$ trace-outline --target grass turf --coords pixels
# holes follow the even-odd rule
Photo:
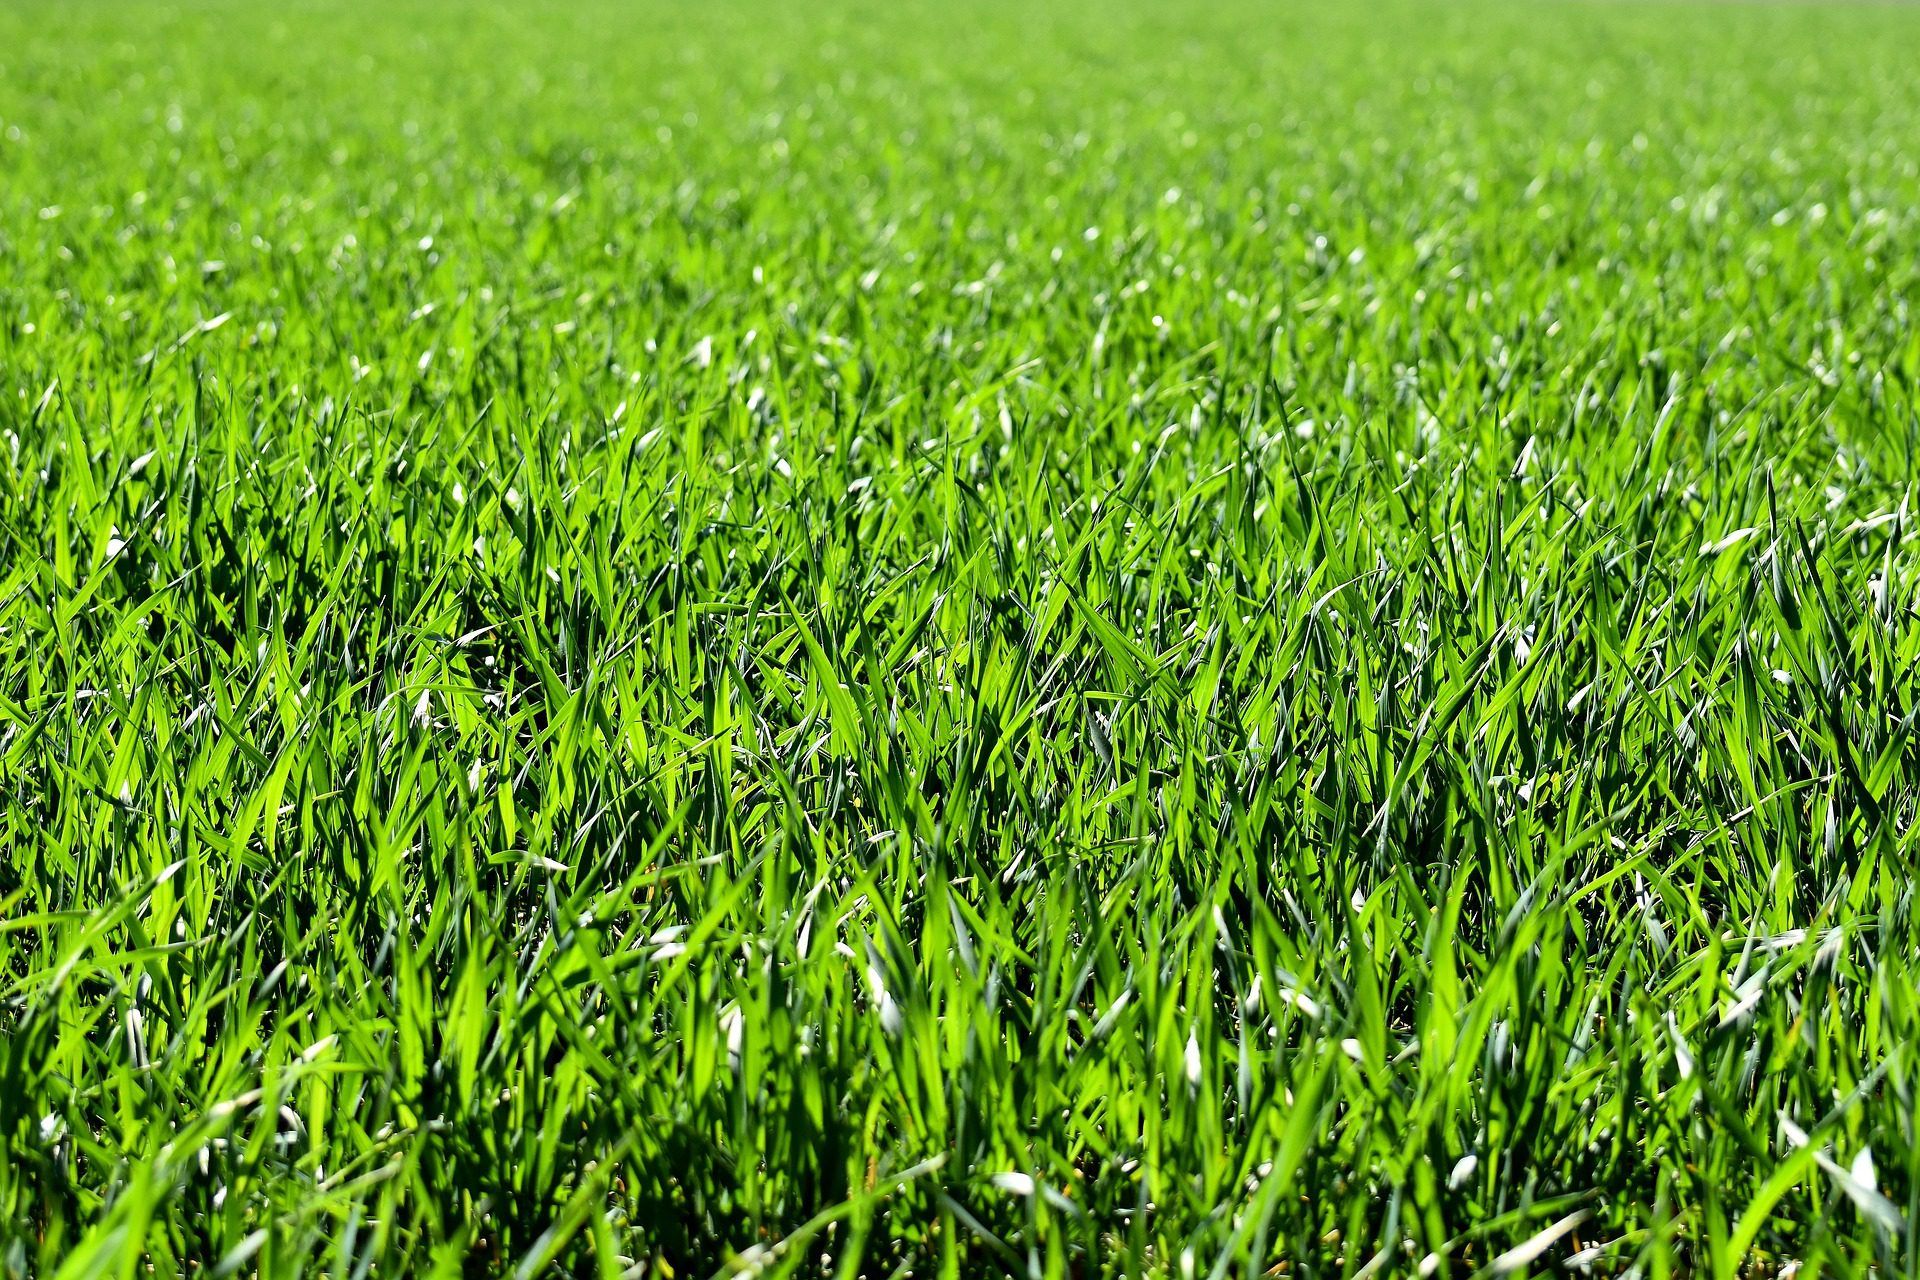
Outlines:
[[[1914,485],[1920,12],[1846,7],[1098,5],[578,5],[28,1],[0,10],[0,1273],[16,1275],[1152,1275],[1518,1273],[1583,1260],[1598,1275],[1891,1274],[1916,1264],[1916,659]]]

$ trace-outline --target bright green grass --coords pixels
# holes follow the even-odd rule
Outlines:
[[[1040,1276],[1451,1275],[1557,1269],[1577,1249],[1601,1275],[1907,1275],[1920,1264],[1917,537],[1910,510],[1920,438],[1920,10],[1569,4],[1369,11],[1155,2],[665,6],[21,0],[0,12],[0,1275]]]

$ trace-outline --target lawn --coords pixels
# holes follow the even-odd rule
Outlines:
[[[1920,442],[1920,8],[1845,4],[899,0],[511,3],[506,0],[15,0],[0,24],[0,1277],[1147,1277],[1896,1276],[1920,1270],[1920,570],[1913,498]]]

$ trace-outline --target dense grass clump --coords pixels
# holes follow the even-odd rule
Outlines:
[[[0,14],[0,1276],[1325,1276],[1912,1274],[1920,1219],[1916,449],[1920,444],[1920,11],[1896,7],[1160,3],[521,5],[484,0],[21,1]]]

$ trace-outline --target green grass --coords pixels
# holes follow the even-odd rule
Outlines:
[[[1172,1276],[1545,1275],[1577,1256],[1599,1276],[1902,1275],[1920,1268],[1919,570],[1911,505],[1920,440],[1920,9],[1826,5],[1047,3],[587,4],[22,0],[0,14],[0,1276]]]

